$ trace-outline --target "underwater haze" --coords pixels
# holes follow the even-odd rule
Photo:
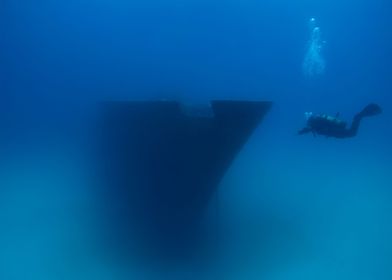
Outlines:
[[[30,280],[85,279],[248,279],[285,280],[329,279],[392,280],[392,44],[392,4],[385,0],[166,0],[67,0],[0,0],[0,279]],[[219,187],[220,213],[225,234],[222,257],[217,261],[203,267],[180,264],[161,273],[144,269],[121,257],[109,257],[100,246],[100,217],[97,213],[97,190],[101,182],[93,166],[96,162],[93,118],[97,102],[104,100],[163,100],[175,100],[190,106],[206,106],[213,99],[234,100],[273,101],[272,108],[235,159]],[[378,103],[383,113],[363,120],[356,137],[346,139],[296,134],[305,125],[305,112],[336,115],[348,122],[369,103]]]

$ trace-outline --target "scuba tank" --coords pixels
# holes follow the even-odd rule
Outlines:
[[[320,117],[320,118],[333,125],[338,127],[345,128],[347,124],[346,122],[338,118],[339,114],[338,114],[334,117],[329,115],[323,114],[318,116]]]

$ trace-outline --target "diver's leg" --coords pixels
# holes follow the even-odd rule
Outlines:
[[[350,128],[347,130],[344,131],[346,132],[344,137],[352,137],[356,136],[359,128],[360,123],[363,117],[364,116],[360,113],[359,113],[355,115]]]
[[[376,115],[380,114],[382,111],[380,106],[376,104],[369,104],[360,112],[355,115],[352,123],[350,129],[346,130],[346,134],[345,137],[352,137],[356,136],[361,121],[363,117],[375,116]]]

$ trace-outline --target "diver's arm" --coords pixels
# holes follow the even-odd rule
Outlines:
[[[298,131],[298,135],[300,135],[311,132],[313,130],[309,127],[306,127]]]

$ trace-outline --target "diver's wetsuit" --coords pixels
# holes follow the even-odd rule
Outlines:
[[[360,112],[355,115],[350,128],[346,128],[346,123],[336,118],[331,117],[326,115],[311,115],[307,122],[307,126],[298,132],[300,135],[311,132],[315,135],[317,134],[324,135],[328,137],[343,138],[353,137],[356,136],[360,123],[363,117],[373,116],[381,113],[382,111],[379,105],[375,104],[369,104]]]

